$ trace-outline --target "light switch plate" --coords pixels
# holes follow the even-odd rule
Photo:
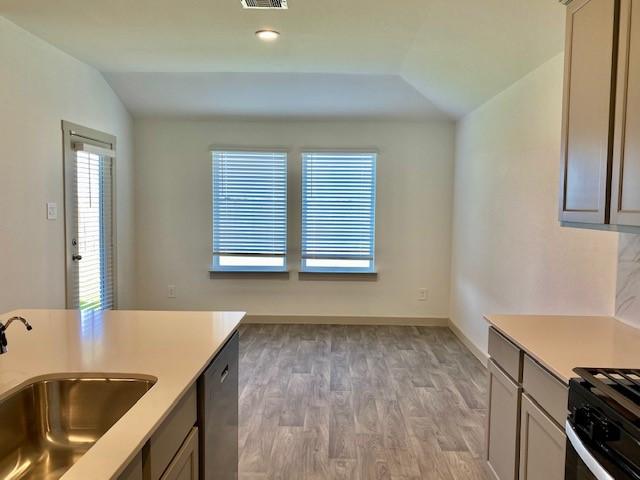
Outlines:
[[[47,219],[50,220],[56,220],[58,215],[57,204],[54,202],[48,202],[47,205]]]

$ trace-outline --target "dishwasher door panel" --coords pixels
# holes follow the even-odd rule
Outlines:
[[[199,418],[201,447],[200,452],[200,478],[204,480],[236,480],[238,473],[238,380],[239,336],[237,331],[231,338],[202,375],[198,384],[199,392]]]

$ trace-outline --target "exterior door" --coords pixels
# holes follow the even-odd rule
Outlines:
[[[67,308],[86,310],[104,310],[116,307],[115,288],[114,206],[114,183],[115,137],[66,122],[63,122],[64,149],[65,155],[65,199],[66,255],[67,275],[66,273]]]

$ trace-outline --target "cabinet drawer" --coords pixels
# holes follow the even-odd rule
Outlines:
[[[498,480],[517,480],[519,449],[519,431],[521,388],[501,370],[493,360],[489,360],[488,368],[490,381],[489,390],[489,410],[487,434],[487,459],[490,467]]]
[[[192,430],[197,420],[197,398],[195,384],[185,394],[178,404],[159,428],[150,439],[145,450],[146,454],[143,459],[146,480],[159,480],[174,456]]]
[[[568,389],[565,385],[531,358],[525,354],[523,373],[523,386],[526,393],[531,397],[560,425],[564,425],[567,417]]]
[[[488,350],[491,357],[510,377],[518,383],[522,382],[522,360],[523,354],[520,349],[492,327],[489,329],[489,337]]]
[[[178,452],[171,462],[162,476],[160,480],[198,480],[198,428],[194,427],[189,434]]]
[[[566,437],[563,431],[531,400],[527,394],[522,394],[522,401],[520,471],[519,480],[565,480],[565,461]]]

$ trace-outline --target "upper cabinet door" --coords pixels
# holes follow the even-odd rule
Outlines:
[[[640,226],[640,59],[640,3],[636,2],[634,7],[632,0],[623,0],[621,4],[620,19],[617,91],[613,161],[611,214],[611,224],[623,226]]]
[[[617,28],[619,9],[619,0],[575,0],[568,6],[565,52],[565,65],[562,146],[560,220],[566,222],[605,224],[609,222],[610,189],[613,143],[613,112],[615,101],[615,72],[617,49]]]

